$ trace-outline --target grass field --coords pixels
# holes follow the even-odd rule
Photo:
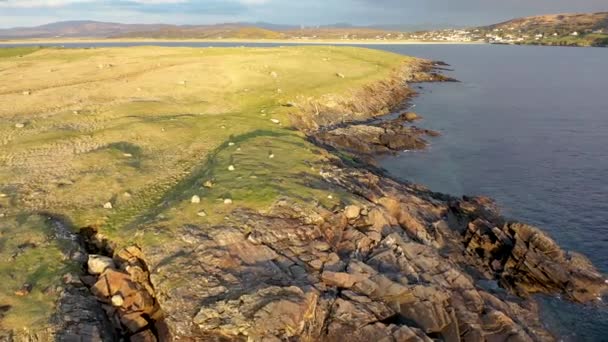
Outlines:
[[[68,218],[73,227],[94,226],[118,244],[138,243],[143,246],[164,243],[170,229],[185,224],[218,225],[236,206],[264,210],[280,197],[286,196],[308,202],[315,201],[331,206],[338,203],[343,195],[317,185],[323,158],[301,133],[290,127],[289,116],[298,113],[298,104],[332,94],[346,96],[368,84],[387,78],[396,68],[410,61],[405,57],[372,50],[342,47],[238,48],[174,48],[138,47],[99,49],[0,49],[0,216],[0,278],[6,279],[0,287],[0,304],[11,306],[0,323],[0,329],[15,329],[44,322],[51,314],[62,275],[75,267],[66,257],[64,248],[41,213],[50,213]],[[32,285],[31,293],[22,297],[15,294],[26,283]],[[192,196],[200,197],[200,203],[192,203]],[[162,224],[165,230],[151,229]]]

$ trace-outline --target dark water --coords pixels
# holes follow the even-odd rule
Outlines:
[[[409,153],[383,160],[382,165],[396,176],[426,185],[436,191],[454,194],[479,194],[493,197],[499,202],[507,216],[539,226],[549,233],[562,247],[586,254],[604,273],[608,273],[608,49],[598,49],[469,45],[394,45],[370,47],[448,62],[454,70],[450,75],[463,82],[455,84],[424,84],[420,96],[414,100],[415,110],[425,118],[419,125],[443,132],[443,137],[432,139],[432,146],[428,151]],[[563,302],[555,298],[542,298],[542,313],[550,329],[566,341],[608,341],[608,309],[604,306],[581,306]],[[163,46],[274,46],[278,44],[186,43],[154,43]],[[65,44],[65,47],[89,47],[151,45],[147,43]]]
[[[448,73],[463,82],[459,84],[424,84],[421,96],[414,100],[415,110],[425,118],[419,125],[442,131],[444,136],[432,140],[431,150],[423,152],[405,153],[399,157],[385,159],[381,164],[395,176],[429,186],[432,190],[454,194],[481,194],[496,198],[507,216],[539,226],[550,234],[562,247],[586,254],[604,273],[608,272],[608,49],[496,46],[392,46],[385,49],[401,53],[447,61],[455,71]],[[566,341],[608,341],[608,308],[582,307],[546,297],[543,301],[543,313],[550,328]]]

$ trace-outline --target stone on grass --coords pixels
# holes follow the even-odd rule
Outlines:
[[[269,159],[274,159],[275,157],[275,155],[273,154],[269,154]]]
[[[25,95],[31,95],[31,91],[23,91],[22,94]]]
[[[207,215],[208,214],[204,211],[199,211],[197,214],[197,216],[202,217],[206,217]]]
[[[270,72],[270,76],[274,78],[277,78],[278,76],[278,75],[275,71],[271,71],[273,72]]]
[[[224,204],[228,205],[233,204],[233,200],[231,199],[224,199]]]
[[[104,209],[113,209],[113,206],[111,202],[106,202],[103,206]]]
[[[208,188],[212,188],[213,186],[213,182],[209,180],[208,180],[204,182],[203,187]]]
[[[15,124],[15,127],[18,128],[24,128],[25,126],[25,124],[23,123],[19,123]]]
[[[195,195],[191,197],[191,203],[195,204],[199,204],[201,202],[201,198],[199,196]]]
[[[29,295],[33,288],[34,287],[30,284],[26,283],[17,291],[16,290],[15,295],[19,297],[23,297]]]
[[[228,168],[228,171],[235,171],[235,167],[232,165],[231,164]]]
[[[229,142],[228,146],[229,144],[229,146],[233,146],[236,144],[233,142]]]
[[[275,124],[280,124],[280,120],[276,119],[271,119],[271,122]]]
[[[114,263],[113,259],[105,256],[91,254],[88,258],[87,264],[89,273],[95,275],[102,274],[106,269],[115,267],[115,263]]]
[[[336,73],[336,76],[340,78],[345,78],[345,75],[341,73]]]

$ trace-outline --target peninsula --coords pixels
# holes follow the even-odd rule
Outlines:
[[[0,339],[11,341],[116,341],[429,341],[440,339],[447,341],[556,341],[542,324],[532,293],[559,295],[566,300],[584,303],[598,301],[608,288],[605,279],[583,255],[563,251],[541,229],[503,218],[490,198],[456,197],[431,192],[423,186],[398,182],[373,166],[376,155],[423,148],[439,133],[415,126],[418,114],[404,111],[404,103],[415,94],[411,83],[451,81],[436,69],[441,63],[353,47],[189,48],[134,47],[82,49],[30,48],[0,49],[0,292]],[[371,120],[395,112],[390,120]]]

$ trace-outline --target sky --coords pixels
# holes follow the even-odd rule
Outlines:
[[[208,24],[232,22],[267,22],[281,24],[308,25],[320,25],[338,23],[349,23],[357,25],[443,25],[466,26],[489,24],[521,16],[552,13],[608,11],[608,0],[0,0],[0,27],[31,26],[66,20],[92,20],[131,23]]]

